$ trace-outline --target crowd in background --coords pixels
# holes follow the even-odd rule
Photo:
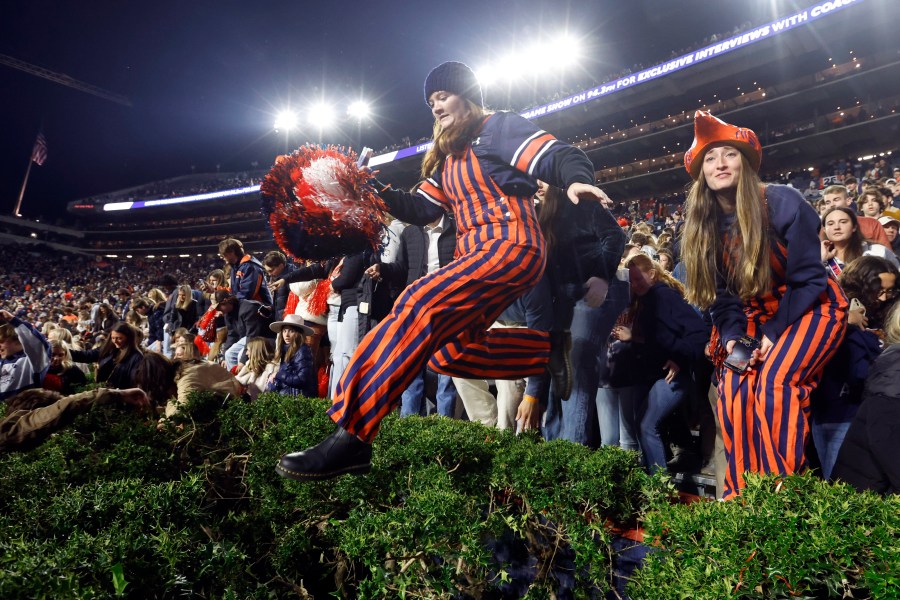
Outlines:
[[[175,258],[164,260],[107,260],[43,250],[6,249],[6,276],[0,284],[0,303],[8,316],[0,345],[5,363],[46,353],[46,361],[33,363],[35,382],[5,380],[4,397],[37,384],[65,395],[79,390],[89,375],[106,388],[143,388],[165,418],[172,415],[191,389],[208,389],[255,399],[265,391],[329,397],[361,337],[389,311],[400,289],[452,255],[454,225],[449,215],[425,228],[391,222],[381,254],[369,251],[322,263],[294,264],[277,250],[253,258],[235,238],[220,242],[217,257]],[[574,323],[570,381],[551,371],[543,383],[457,380],[425,371],[403,398],[401,413],[473,419],[500,428],[515,428],[523,418],[537,420],[546,439],[561,438],[591,446],[616,445],[642,451],[650,470],[669,469],[672,473],[715,472],[716,420],[706,399],[711,368],[702,353],[709,336],[709,323],[685,303],[679,246],[682,212],[675,195],[665,203],[635,201],[606,206],[614,211],[627,241],[599,318],[611,319],[611,335],[586,354]],[[822,261],[854,302],[850,314],[851,332],[812,400],[813,443],[823,475],[829,476],[844,435],[860,407],[868,369],[885,346],[884,336],[898,288],[899,169],[878,157],[870,162],[838,160],[815,172],[804,173],[804,196],[822,216]],[[657,415],[648,397],[656,380],[680,379],[683,393]],[[501,315],[501,325],[533,325],[528,307]],[[579,388],[583,369],[596,372],[589,398]],[[675,319],[682,325],[678,340],[668,339],[663,322]],[[678,369],[658,349],[678,348]],[[22,342],[18,355],[4,344],[15,338]]]

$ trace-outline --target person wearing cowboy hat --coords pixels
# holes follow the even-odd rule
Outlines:
[[[269,381],[268,391],[289,395],[301,395],[312,398],[318,396],[317,381],[311,349],[306,342],[306,337],[314,334],[313,329],[304,324],[304,320],[300,315],[288,314],[280,321],[273,322],[269,328],[277,334],[275,361],[278,368]]]
[[[710,312],[715,327],[710,348],[718,376],[717,411],[722,429],[727,464],[723,496],[730,499],[744,487],[744,472],[791,474],[806,468],[804,448],[809,435],[809,395],[821,379],[822,370],[836,351],[846,332],[848,301],[835,280],[822,267],[818,237],[819,217],[798,191],[786,186],[762,184],[757,174],[762,159],[762,148],[754,131],[723,122],[705,111],[696,111],[695,138],[683,161],[694,182],[686,201],[681,253],[686,269],[686,299],[691,303]],[[739,342],[748,351],[747,370],[733,360],[738,353],[732,354]]]

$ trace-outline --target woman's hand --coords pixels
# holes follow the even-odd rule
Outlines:
[[[848,313],[848,324],[862,329],[863,328],[867,327],[868,321],[864,307],[859,309],[849,310]]]
[[[285,284],[284,279],[280,279],[273,281],[269,282],[268,285],[270,292],[274,292],[276,291]]]
[[[752,352],[748,367],[752,367],[764,361],[767,357],[774,344],[767,336],[763,336],[760,347]]]
[[[680,371],[680,367],[673,361],[670,359],[666,361],[663,367],[663,371],[667,371],[666,375],[665,380],[670,385]]]
[[[584,297],[585,303],[591,308],[596,308],[602,305],[606,298],[609,286],[608,282],[602,278],[592,277],[585,283],[584,287],[586,290]]]
[[[592,198],[601,201],[605,198],[608,200],[608,198],[604,192],[594,185],[582,183],[572,183],[567,189],[566,193],[571,202],[578,204],[581,198]]]
[[[835,257],[837,252],[836,248],[833,242],[826,239],[821,241],[821,259],[823,263]]]
[[[524,431],[534,429],[539,429],[543,411],[542,411],[536,398],[526,395],[520,403],[517,410],[516,422],[521,424],[521,430]]]
[[[632,338],[632,329],[624,325],[620,325],[613,328],[612,333],[618,340],[623,341],[630,341]]]

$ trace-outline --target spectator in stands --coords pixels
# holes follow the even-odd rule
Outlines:
[[[897,254],[900,252],[900,236],[898,236],[898,230],[900,230],[900,209],[888,208],[883,216],[879,218],[879,222],[882,226],[889,241],[891,249]]]
[[[896,303],[886,318],[884,330],[887,347],[870,368],[865,384],[862,402],[846,434],[832,473],[832,479],[843,481],[860,491],[870,490],[881,494],[900,493],[900,437],[897,433],[900,428],[900,303]]]
[[[857,200],[857,205],[860,213],[864,216],[878,220],[885,207],[882,194],[878,189],[872,188],[864,191]]]
[[[150,339],[149,318],[153,307],[150,300],[144,297],[138,297],[133,300],[130,309],[125,316],[125,321],[139,330],[143,332],[143,339],[146,340],[147,346],[151,343]]]
[[[74,365],[71,359],[68,348],[65,342],[55,340],[50,342],[51,354],[48,372],[43,381],[42,388],[49,390],[59,392],[65,397],[76,393],[77,389],[86,385],[88,381],[83,371]]]
[[[188,285],[180,285],[177,289],[174,308],[171,319],[169,323],[172,332],[181,327],[192,331],[199,317],[199,309],[197,300],[194,299],[192,288]]]
[[[132,294],[127,288],[119,288],[116,292],[117,300],[113,308],[116,313],[124,318],[130,309]]]
[[[825,215],[823,219],[825,238],[821,243],[821,261],[837,275],[845,265],[862,256],[879,256],[887,259],[896,265],[899,261],[893,251],[888,247],[864,240],[859,228],[856,214],[848,208],[831,208]]]
[[[847,336],[824,372],[821,384],[811,395],[811,415],[812,437],[818,454],[823,477],[829,478],[843,440],[862,399],[863,384],[868,374],[870,366],[881,352],[881,331],[887,311],[893,304],[899,272],[897,268],[885,259],[874,256],[865,256],[852,261],[841,274],[838,282],[851,302],[848,320],[849,324]]]
[[[30,324],[21,320],[7,310],[0,310],[0,362],[0,401],[4,401],[24,390],[40,387],[50,365],[50,347],[48,341]]]
[[[119,321],[119,317],[110,305],[104,302],[99,304],[97,310],[93,326],[93,331],[97,333],[101,331],[108,334],[111,330]]]
[[[336,334],[333,338],[329,332],[332,347],[332,370],[329,385],[330,398],[336,397],[338,383],[359,343],[359,290],[366,268],[371,265],[372,253],[368,250],[344,257],[339,273],[331,281],[332,289],[340,295],[340,305],[338,310]]]
[[[657,263],[640,252],[627,261],[633,302],[631,309],[634,315],[633,327],[618,326],[613,329],[613,336],[618,340],[631,342],[634,353],[639,357],[637,368],[643,391],[640,395],[636,412],[640,442],[645,464],[652,472],[665,469],[667,459],[662,430],[663,420],[676,409],[683,400],[690,386],[693,363],[703,358],[704,345],[708,339],[708,332],[699,315],[684,301],[682,284],[664,272]]]
[[[544,427],[545,437],[560,438],[583,444],[596,444],[596,429],[594,415],[599,378],[596,359],[605,349],[605,344],[618,315],[626,308],[628,296],[627,282],[617,279],[617,270],[625,243],[625,236],[606,207],[612,201],[601,191],[600,202],[585,202],[575,205],[568,201],[561,189],[551,186],[546,189],[538,218],[548,247],[546,275],[551,290],[554,322],[551,326],[551,357],[554,345],[571,346],[570,393],[564,394],[557,376],[551,392]]]
[[[153,352],[147,352],[138,365],[135,376],[137,386],[146,392],[154,406],[165,406],[164,417],[159,420],[159,429],[165,428],[165,419],[172,416],[188,403],[190,393],[207,391],[222,395],[240,396],[243,392],[243,387],[234,376],[218,364],[201,361],[173,361],[161,354]]]
[[[71,359],[76,363],[98,363],[95,381],[100,384],[108,384],[108,387],[123,389],[134,387],[134,376],[143,355],[139,348],[137,331],[122,320],[112,328],[106,341],[99,349],[80,351],[70,350]]]
[[[148,348],[154,351],[163,352],[166,333],[164,330],[164,316],[167,299],[165,293],[157,288],[152,288],[148,294],[147,300],[151,305],[147,318],[148,324],[148,336],[146,339],[146,344]]]
[[[240,300],[252,300],[270,308],[274,305],[269,289],[265,284],[265,275],[262,264],[254,257],[245,253],[242,242],[233,238],[227,238],[219,243],[218,250],[220,257],[230,265],[231,269],[230,287],[231,293]]]
[[[823,196],[825,204],[825,214],[833,208],[847,208],[855,211],[856,207],[848,188],[838,185],[834,185],[827,188],[823,191]],[[883,229],[877,219],[863,216],[857,218],[858,225],[861,233],[865,240],[888,246],[890,243],[885,234]],[[824,239],[824,232],[822,232],[821,238]]]
[[[164,310],[162,315],[163,331],[163,339],[161,345],[160,351],[168,356],[172,355],[171,344],[171,335],[173,331],[171,323],[174,318],[175,304],[177,297],[176,290],[178,286],[178,281],[176,277],[169,273],[164,273],[156,283],[160,286],[165,295]]]
[[[273,251],[266,254],[262,262],[262,267],[266,274],[267,280],[272,283],[280,279],[288,279],[297,269],[292,265],[287,263],[285,255],[281,252],[277,251]],[[283,318],[288,299],[290,292],[289,286],[282,285],[277,286],[269,285],[270,292],[273,296],[274,308],[274,318],[279,320]]]
[[[290,395],[301,395],[312,398],[318,396],[318,385],[311,351],[305,340],[305,336],[311,335],[313,331],[304,324],[301,316],[292,314],[287,316],[284,320],[275,322],[270,325],[271,330],[278,335],[276,343],[275,358],[278,367],[276,372],[270,377],[269,390],[278,393]]]
[[[76,416],[90,410],[93,406],[118,402],[131,406],[140,411],[146,411],[151,407],[146,393],[136,388],[119,390],[115,389],[98,388],[74,395],[64,395],[54,391],[42,389],[32,389],[23,391],[9,399],[6,415],[0,423],[0,452],[9,451],[24,451],[32,449],[44,442],[50,435],[71,423]]]
[[[694,181],[687,200],[681,252],[686,268],[688,302],[709,311],[715,326],[711,345],[719,379],[718,408],[728,465],[723,498],[732,498],[742,490],[745,471],[787,474],[802,471],[806,462],[803,450],[808,434],[807,412],[810,392],[818,384],[823,367],[836,351],[846,328],[847,301],[835,280],[828,277],[821,264],[816,242],[820,221],[814,209],[792,187],[762,184],[757,175],[763,150],[754,131],[726,123],[703,111],[695,112],[695,140],[684,156],[685,166]],[[752,351],[743,374],[727,368],[726,358],[744,337],[758,341],[758,348]]]
[[[246,347],[247,361],[236,376],[237,380],[246,387],[246,392],[254,402],[259,394],[267,389],[270,380],[278,368],[274,361],[275,355],[275,345],[271,339],[260,337],[256,337],[249,340]]]
[[[230,370],[241,364],[241,358],[248,339],[258,336],[267,337],[274,337],[268,328],[271,321],[271,314],[267,308],[258,302],[250,300],[240,300],[229,292],[221,290],[216,293],[216,307],[224,316],[227,332],[226,340],[222,345],[221,350],[224,354],[225,366]]]

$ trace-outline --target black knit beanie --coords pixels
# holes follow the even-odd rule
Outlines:
[[[458,62],[445,62],[432,70],[428,75],[425,81],[424,88],[425,99],[426,103],[435,91],[444,91],[456,94],[472,102],[480,107],[484,107],[482,89],[473,71],[465,64]]]

